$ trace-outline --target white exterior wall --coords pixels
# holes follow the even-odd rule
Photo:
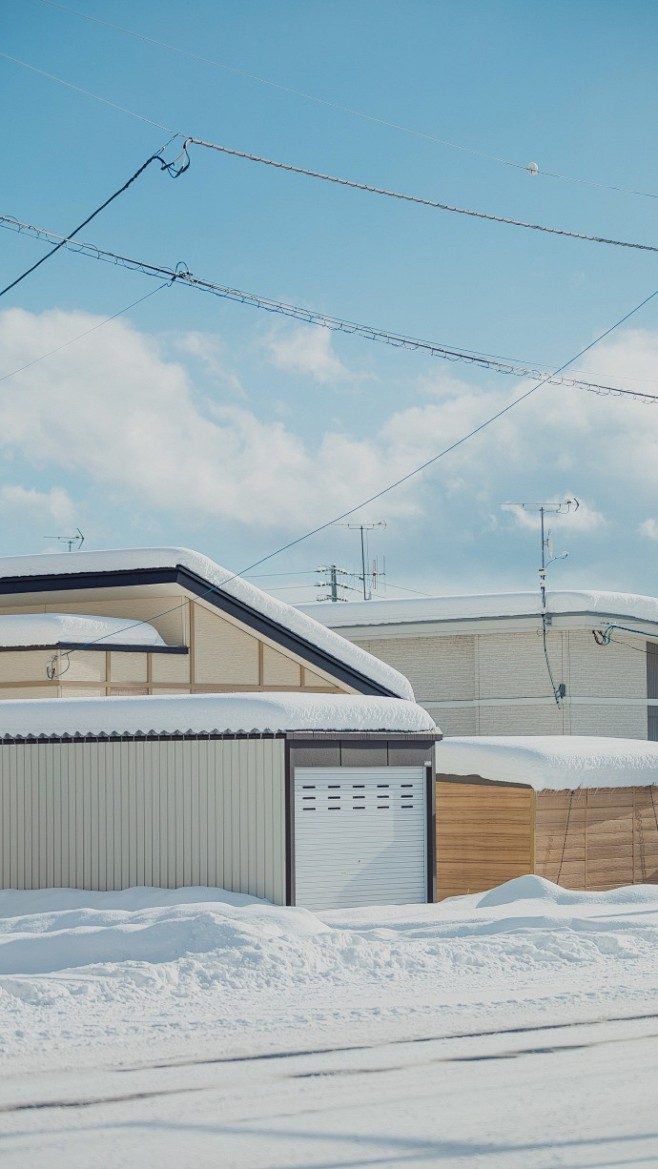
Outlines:
[[[169,888],[199,885],[216,886],[285,904],[285,851],[284,740],[264,739],[209,740],[205,739],[0,744],[0,881],[3,888],[69,887],[102,890],[144,885]]]
[[[598,647],[589,629],[560,629],[557,621],[548,629],[547,646],[555,684],[566,683],[566,698],[557,705],[553,698],[543,650],[541,629],[500,632],[444,633],[405,636],[398,627],[395,634],[350,638],[409,677],[418,703],[428,711],[446,736],[505,734],[531,735],[580,734],[646,739],[648,735],[645,643],[638,637],[617,632],[611,645]]]

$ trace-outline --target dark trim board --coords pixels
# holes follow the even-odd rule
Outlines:
[[[425,766],[426,774],[426,806],[427,812],[426,819],[427,841],[427,897],[428,903],[433,903],[436,899],[436,791],[436,783],[433,761],[428,761]]]
[[[284,810],[285,820],[284,831],[285,853],[285,904],[289,906],[295,905],[295,825],[294,802],[294,770],[291,760],[291,746],[288,739],[285,744],[284,765],[284,795],[285,805]]]
[[[104,652],[173,654],[178,655],[189,655],[188,646],[147,645],[125,644],[106,642],[61,642],[14,646],[0,646],[0,653],[8,652],[49,651]]]
[[[220,591],[219,587],[211,586],[210,592],[206,582],[188,570],[179,568],[178,583],[189,591],[208,600],[219,609],[292,652],[304,658],[309,664],[331,674],[339,680],[362,693],[396,697],[393,691],[340,662],[331,655],[320,650],[298,635],[252,609],[243,602]]]
[[[133,587],[137,585],[177,584],[195,596],[204,598],[218,609],[303,659],[309,666],[330,674],[359,693],[398,697],[394,691],[354,669],[308,642],[304,638],[253,609],[246,603],[222,591],[221,586],[211,585],[188,568],[175,567],[21,577],[0,579],[0,595],[13,595],[40,592],[62,592],[74,589],[90,589]]]

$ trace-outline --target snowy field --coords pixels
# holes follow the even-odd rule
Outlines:
[[[424,906],[345,910],[318,915],[207,889],[89,894],[63,890],[0,893],[0,1164],[3,1169],[100,1169],[135,1166],[187,1169],[254,1169],[427,1166],[529,1169],[658,1166],[658,886],[641,886],[604,894],[571,894],[535,877],[525,877],[485,894]]]

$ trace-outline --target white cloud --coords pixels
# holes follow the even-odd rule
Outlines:
[[[75,506],[68,493],[64,488],[56,487],[47,492],[26,488],[21,485],[5,485],[0,488],[0,511],[16,516],[27,515],[34,519],[43,518],[61,526],[74,526]]]
[[[360,376],[351,372],[340,360],[334,352],[332,333],[321,326],[304,325],[288,330],[273,331],[263,344],[268,360],[277,368],[285,372],[307,375],[321,383],[356,380]]]
[[[488,529],[503,502],[579,496],[581,509],[551,522],[557,541],[562,531],[596,534],[606,522],[636,531],[640,516],[626,520],[628,508],[650,515],[658,486],[658,416],[626,399],[599,397],[578,389],[546,386],[467,442],[460,441],[520,394],[526,387],[493,377],[486,389],[436,376],[431,400],[396,411],[359,435],[357,415],[347,417],[344,431],[335,426],[307,441],[295,432],[297,414],[269,423],[243,404],[218,405],[181,361],[167,360],[159,344],[121,320],[114,321],[5,383],[0,448],[8,458],[21,458],[32,467],[85,476],[119,502],[133,502],[138,512],[182,517],[188,525],[223,519],[248,526],[302,531],[356,505],[445,449],[451,452],[377,505],[379,519],[416,515],[445,550],[471,533]],[[18,367],[94,324],[97,318],[81,313],[48,312],[38,315],[16,309],[0,314],[0,340],[6,368]],[[658,369],[658,335],[635,333],[597,351],[598,372],[610,362],[610,378],[621,374],[645,385]],[[206,350],[203,335],[187,334],[182,347],[224,367],[223,351]],[[318,375],[337,361],[324,339],[306,358],[316,355]],[[538,519],[511,509],[518,523],[532,528]],[[64,494],[60,500],[59,523],[72,523]],[[55,490],[35,493],[55,508]]]
[[[176,512],[199,522],[215,517],[283,528],[313,523],[347,507],[386,483],[395,459],[388,459],[388,440],[378,443],[332,434],[321,436],[311,449],[281,422],[266,423],[245,407],[221,406],[197,392],[183,364],[165,360],[156,342],[123,321],[117,320],[15,377],[5,391],[0,450],[40,466],[48,465],[88,475],[94,483],[112,487],[144,508]],[[65,338],[88,329],[96,320],[87,314],[52,311],[37,315],[16,308],[0,315],[0,345],[10,369],[56,347]],[[390,506],[394,512],[409,509],[402,498]]]
[[[604,527],[607,523],[605,516],[582,499],[578,500],[578,508],[575,507],[576,497],[571,493],[566,492],[562,495],[542,502],[545,507],[545,530],[590,532]],[[520,527],[539,531],[541,524],[540,503],[529,503],[524,507],[522,503],[503,503],[500,510],[512,514]]]
[[[640,523],[638,530],[639,534],[646,538],[654,541],[658,541],[658,524],[655,519],[650,518]]]
[[[179,353],[197,360],[205,374],[223,386],[229,388],[236,396],[244,398],[245,392],[239,377],[231,370],[227,358],[224,344],[217,337],[197,331],[188,331],[173,337],[173,349]]]

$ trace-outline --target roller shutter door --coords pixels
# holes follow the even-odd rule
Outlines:
[[[423,903],[427,901],[427,805],[425,768],[298,768],[295,772],[295,904],[311,909],[339,908],[361,905]]]

